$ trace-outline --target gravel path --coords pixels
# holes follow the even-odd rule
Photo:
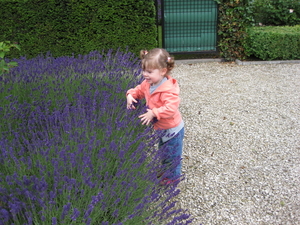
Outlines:
[[[194,219],[193,224],[201,224],[205,225],[216,224],[249,224],[296,225],[300,224],[300,64],[284,64],[239,66],[233,63],[214,63],[182,64],[177,66],[172,76],[178,80],[181,88],[181,110],[185,123],[185,134],[183,160],[183,171],[186,175],[186,179],[179,185],[181,192],[179,199],[180,208],[189,209]]]

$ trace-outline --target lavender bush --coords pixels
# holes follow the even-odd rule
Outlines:
[[[136,117],[146,110],[142,101],[138,105],[137,110],[126,110],[125,91],[141,82],[139,61],[130,53],[112,52],[105,53],[93,52],[85,56],[53,58],[50,54],[29,60],[25,58],[15,59],[19,66],[11,70],[8,79],[1,81],[0,92],[0,165],[0,225],[17,224],[68,224],[189,224],[191,220],[186,212],[180,209],[174,209],[175,203],[171,199],[179,193],[176,185],[164,187],[158,186],[157,171],[161,171],[160,152],[155,147],[160,133],[154,133],[151,127],[142,126]]]

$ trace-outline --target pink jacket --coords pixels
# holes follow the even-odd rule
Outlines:
[[[176,127],[181,123],[182,119],[181,115],[179,111],[179,105],[180,101],[179,94],[180,90],[177,81],[170,76],[167,76],[168,80],[160,86],[150,95],[150,84],[145,81],[145,80],[139,85],[134,88],[127,91],[127,95],[130,94],[136,99],[141,99],[145,98],[148,107],[152,110],[156,117],[158,121],[154,125],[154,129],[163,129],[163,130]]]

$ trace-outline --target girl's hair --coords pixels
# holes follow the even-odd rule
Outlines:
[[[171,57],[169,53],[164,49],[159,48],[155,48],[149,51],[145,50],[141,50],[140,53],[140,57],[142,60],[142,68],[143,70],[148,69],[160,69],[167,68],[167,72],[166,74],[168,75],[175,65],[174,57]]]

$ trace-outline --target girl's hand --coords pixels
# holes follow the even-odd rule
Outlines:
[[[155,116],[155,115],[152,111],[151,109],[147,109],[147,113],[140,115],[139,118],[141,118],[142,124],[142,125],[146,124],[144,125],[149,125],[151,121],[152,121]]]
[[[133,102],[136,103],[137,103],[137,100],[134,99],[131,94],[128,94],[127,97],[127,109],[136,109],[134,105],[133,106]]]

